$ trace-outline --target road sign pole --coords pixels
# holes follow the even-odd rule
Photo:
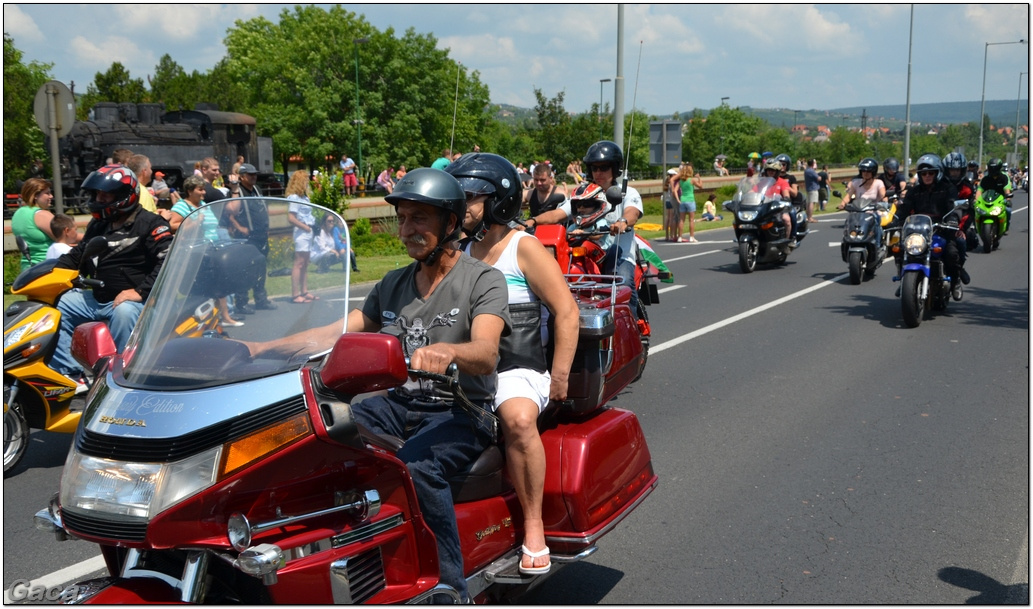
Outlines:
[[[47,101],[47,108],[49,119],[49,131],[52,161],[53,190],[56,213],[60,214],[64,212],[62,183],[60,163],[59,138],[58,133],[59,125],[57,117],[57,99],[58,91],[56,87],[48,83],[46,87]]]

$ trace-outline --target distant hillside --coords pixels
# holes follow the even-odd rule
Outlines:
[[[978,123],[980,107],[980,101],[964,102],[933,103],[925,104],[911,104],[911,121],[925,124],[957,124],[969,122]],[[847,115],[859,115],[866,109],[868,116],[889,120],[905,121],[906,105],[887,105],[881,106],[838,108],[828,112]],[[992,123],[996,125],[1014,125],[1016,114],[1016,100],[986,100],[985,113],[989,116]],[[1028,100],[1022,100],[1019,119],[1020,124],[1028,124],[1029,107]]]
[[[797,110],[781,108],[754,108],[741,105],[740,110],[764,120],[775,127],[791,127],[794,123],[815,127],[823,124],[833,128],[839,126],[860,128],[862,112],[866,112],[868,127],[886,127],[893,131],[901,131],[904,126],[906,108],[903,104],[841,108],[826,110]],[[911,104],[911,122],[922,125],[974,123],[978,120],[980,101],[919,104]],[[986,100],[986,113],[995,125],[1014,126],[1016,106],[1015,100]],[[503,104],[495,104],[495,116],[506,124],[522,124],[526,119],[536,120],[535,110]],[[1019,119],[1020,125],[1029,124],[1029,109],[1028,100],[1022,100]],[[689,117],[692,110],[676,112],[669,116]],[[704,116],[709,111],[703,109]]]

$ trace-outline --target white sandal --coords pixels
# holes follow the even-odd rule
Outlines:
[[[523,567],[522,562],[518,565],[518,569],[521,574],[528,575],[540,575],[548,573],[551,568],[551,558],[549,564],[541,567]],[[543,550],[536,552],[532,552],[522,545],[520,550],[522,554],[531,558],[533,563],[534,559],[544,556],[550,555],[550,549],[546,546]]]

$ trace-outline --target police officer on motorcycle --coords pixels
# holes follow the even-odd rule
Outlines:
[[[922,214],[930,216],[933,222],[939,222],[954,209],[954,202],[958,197],[957,189],[949,180],[944,179],[941,160],[936,154],[924,154],[918,160],[916,168],[917,178],[916,184],[908,190],[904,199],[898,207],[896,216],[902,220],[913,214]],[[970,278],[963,266],[959,247],[964,249],[963,237],[958,237],[959,230],[947,236],[945,251],[943,258],[946,272],[952,279],[952,293],[958,294],[957,282],[959,277],[962,283],[966,285],[970,283]],[[898,258],[898,268],[901,263]]]
[[[75,289],[63,294],[56,307],[61,313],[58,341],[51,363],[55,370],[78,381],[82,368],[71,356],[72,334],[78,325],[91,321],[107,321],[117,350],[121,352],[125,346],[158,274],[173,238],[168,222],[160,216],[139,206],[138,182],[134,173],[122,165],[107,165],[91,173],[83,182],[81,187],[93,216],[80,243],[57,260],[56,267],[68,269],[78,269],[87,244],[96,236],[108,240],[109,248],[100,255],[94,271],[94,278],[104,282],[104,286],[88,290]]]
[[[789,172],[792,162],[792,158],[787,154],[783,153],[776,156],[775,160],[780,163],[781,168],[780,176],[788,182],[790,193],[790,200],[794,208],[789,213],[791,225],[791,231],[792,247],[796,247],[796,241],[798,233],[796,211],[795,207],[801,207],[805,206],[804,196],[800,193],[797,183],[798,181],[794,175]]]

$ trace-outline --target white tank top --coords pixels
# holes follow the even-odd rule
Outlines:
[[[515,231],[507,245],[492,266],[504,274],[508,291],[508,303],[513,304],[532,302],[539,300],[538,296],[532,291],[523,272],[519,267],[518,256],[518,243],[522,238],[535,238],[526,232]],[[550,312],[543,304],[542,309],[542,335],[543,345],[548,341],[548,333],[547,324]],[[469,255],[471,244],[467,244],[465,253]]]

